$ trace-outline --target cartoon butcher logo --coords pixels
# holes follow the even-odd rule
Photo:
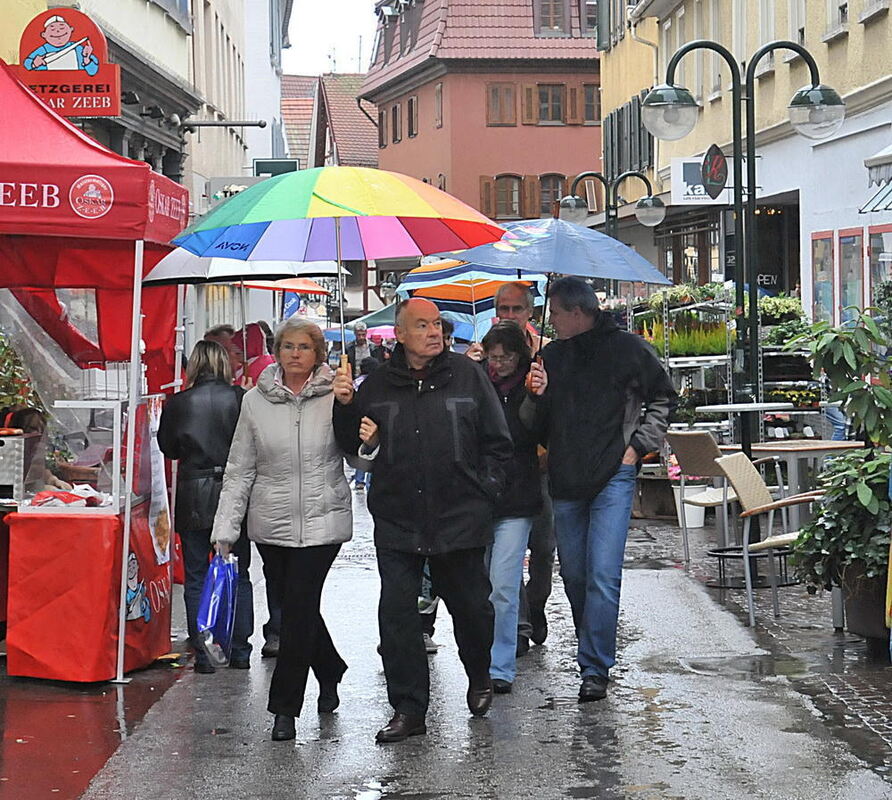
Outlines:
[[[93,47],[88,36],[72,42],[74,29],[63,16],[56,14],[47,18],[40,36],[44,39],[45,43],[31,52],[23,62],[24,67],[29,70],[83,70],[88,76],[95,76],[99,69],[99,62],[94,53]]]

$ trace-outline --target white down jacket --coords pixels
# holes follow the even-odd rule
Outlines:
[[[288,547],[303,547],[343,543],[352,537],[352,510],[349,486],[343,471],[343,456],[335,441],[332,425],[333,396],[332,387],[334,372],[325,364],[319,366],[297,396],[281,383],[279,365],[270,365],[261,373],[257,386],[245,394],[228,458],[211,538],[215,542],[233,543],[239,538],[241,524],[247,506],[249,538],[260,543]]]

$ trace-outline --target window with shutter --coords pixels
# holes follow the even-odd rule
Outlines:
[[[579,125],[583,123],[584,103],[584,88],[580,85],[569,84],[566,89],[567,95],[567,104],[566,123],[572,125]]]
[[[443,124],[443,85],[441,81],[435,85],[434,96],[435,111],[434,118],[434,123],[436,128],[442,128]]]
[[[495,219],[521,219],[521,189],[522,179],[516,175],[500,175],[495,178]]]
[[[407,132],[409,137],[415,137],[418,133],[418,96],[414,96],[409,98],[407,105]]]
[[[553,213],[554,203],[559,201],[564,195],[564,176],[559,174],[542,175],[539,179],[539,206],[531,216],[550,217]]]
[[[600,86],[596,84],[585,84],[583,88],[584,94],[584,112],[583,119],[586,124],[599,123],[601,118],[600,95]]]
[[[640,141],[642,128],[640,114],[640,102],[637,96],[632,98],[630,105],[630,169],[640,170],[642,166],[640,155]]]
[[[378,146],[382,149],[387,147],[387,114],[385,109],[379,109],[378,114]]]
[[[569,36],[571,32],[570,27],[570,0],[534,0],[533,4],[534,16],[534,28],[537,36]]]
[[[611,46],[611,11],[610,0],[602,0],[597,6],[597,49],[603,51],[608,51]]]
[[[538,124],[563,124],[566,104],[566,87],[562,84],[538,84]]]
[[[391,114],[392,142],[397,143],[401,141],[402,132],[401,129],[401,104],[397,103],[392,107]]]
[[[598,8],[599,4],[598,0],[579,0],[579,9],[581,30],[582,36],[597,36],[598,28],[598,16],[599,12]],[[604,0],[605,5],[609,0]]]

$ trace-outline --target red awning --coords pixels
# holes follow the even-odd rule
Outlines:
[[[140,239],[165,244],[186,226],[188,219],[188,191],[182,186],[155,172],[144,162],[132,160],[111,152],[52,111],[16,79],[6,64],[0,59],[0,101],[6,123],[0,129],[0,233],[134,240]]]
[[[13,76],[5,63],[0,59],[0,105],[9,124],[0,127],[0,287],[13,289],[19,302],[76,363],[83,367],[96,365],[95,361],[117,361],[129,359],[134,270],[134,241],[145,239],[144,276],[171,248],[166,244],[188,224],[188,190],[154,171],[146,163],[125,158],[106,149],[47,107]],[[143,329],[150,386],[153,390],[173,377],[173,345],[177,287],[152,287],[145,290],[142,307],[147,309]],[[52,290],[60,288],[92,288],[96,290],[99,335],[97,343],[88,341],[68,323]]]

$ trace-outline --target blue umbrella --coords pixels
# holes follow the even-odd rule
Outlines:
[[[478,246],[455,254],[461,259],[479,266],[508,268],[521,272],[555,273],[585,277],[654,284],[671,285],[671,281],[642,256],[620,241],[583,226],[550,217],[546,218],[503,223],[507,231],[498,242]]]

